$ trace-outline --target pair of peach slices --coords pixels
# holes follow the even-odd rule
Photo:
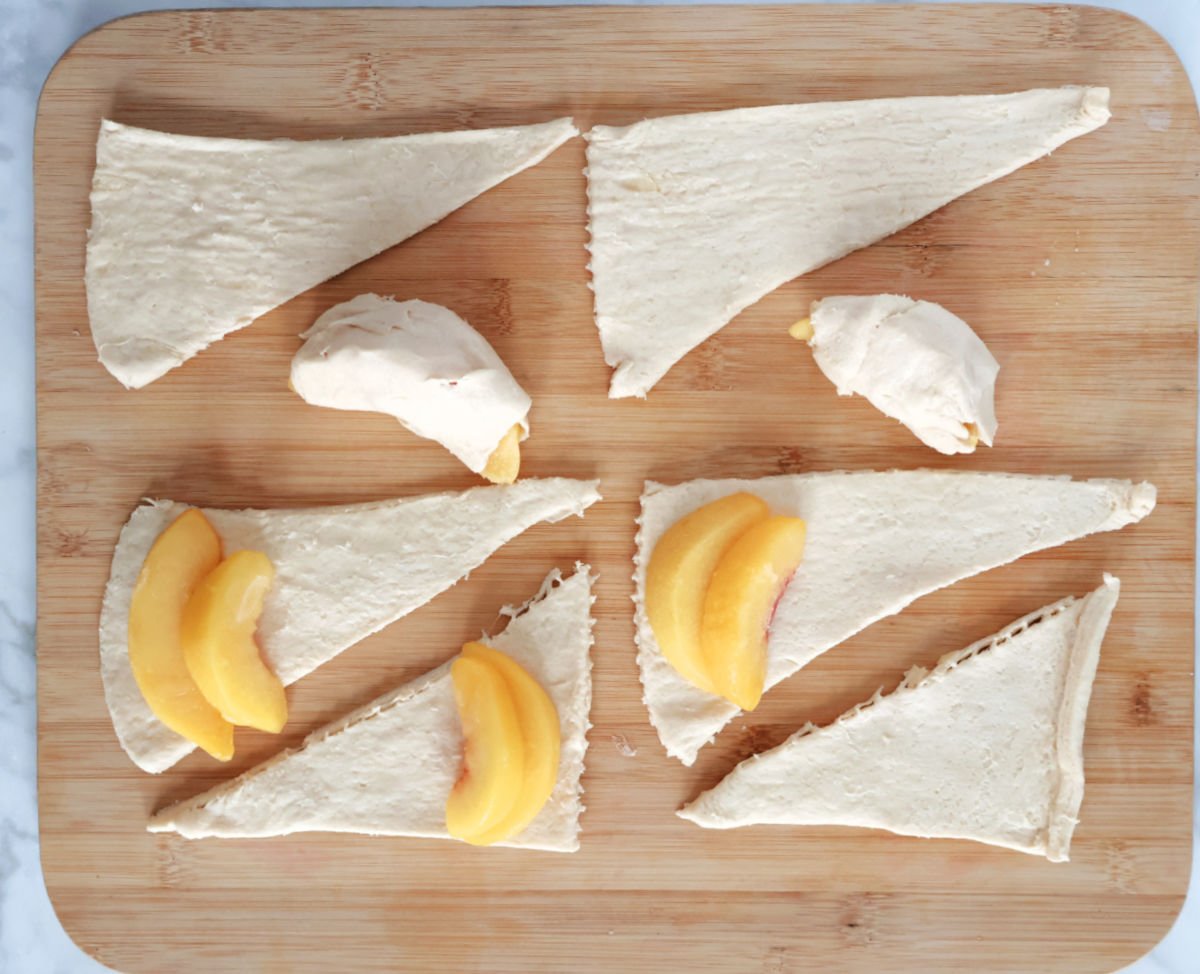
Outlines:
[[[222,559],[221,540],[205,515],[194,508],[183,513],[161,534],[150,549],[134,587],[129,614],[129,660],[136,682],[152,712],[166,725],[222,762],[233,757],[235,724],[278,734],[287,721],[287,703],[282,683],[263,662],[253,635],[275,573],[272,563],[263,552],[242,550]]]
[[[755,710],[762,696],[767,672],[767,635],[775,607],[802,558],[806,528],[802,518],[771,514],[766,501],[748,492],[737,492],[705,505],[678,520],[656,544],[647,569],[645,603],[647,616],[664,658],[693,686],[726,699],[746,711]]]
[[[278,734],[287,722],[287,703],[283,684],[263,661],[254,633],[275,573],[270,559],[260,551],[240,550],[222,559],[221,540],[205,515],[191,508],[175,519],[150,548],[134,588],[129,613],[129,660],[136,682],[152,712],[166,725],[222,762],[233,758],[235,724]],[[450,835],[479,846],[502,842],[522,832],[533,821],[551,795],[557,780],[561,747],[558,712],[548,694],[530,674],[509,656],[482,643],[470,642],[450,667],[464,742],[462,771],[446,802],[446,828]]]
[[[537,816],[550,797],[558,777],[561,749],[559,717],[553,702],[541,685],[511,657],[480,642],[469,642],[451,665],[451,676],[464,739],[463,770],[446,803],[446,828],[451,836],[476,845],[490,845],[519,835]]]

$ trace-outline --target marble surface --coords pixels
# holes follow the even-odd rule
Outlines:
[[[36,743],[34,616],[35,481],[31,146],[38,91],[54,62],[78,36],[114,17],[144,10],[188,7],[285,6],[368,6],[361,0],[252,0],[0,0],[0,268],[0,327],[8,352],[0,358],[0,553],[0,724],[0,971],[21,974],[95,972],[108,970],[81,952],[62,931],[45,892],[39,864],[36,806]],[[1200,836],[1198,829],[1190,895],[1181,917],[1161,945],[1125,972],[1129,974],[1196,974],[1200,966]],[[1142,18],[1172,42],[1196,84],[1200,86],[1200,0],[1102,0],[1097,5],[1119,8]]]

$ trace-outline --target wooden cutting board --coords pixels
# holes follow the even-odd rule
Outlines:
[[[41,101],[36,138],[40,797],[43,860],[48,888],[66,928],[86,951],[124,971],[800,971],[1107,971],[1134,959],[1163,936],[1183,901],[1190,859],[1199,147],[1196,107],[1181,65],[1159,36],[1124,14],[1080,7],[761,7],[167,12],[120,20],[82,39],[53,71]],[[583,143],[577,140],[412,240],[297,298],[141,392],[126,392],[94,361],[82,277],[95,137],[100,116],[181,133],[254,137],[362,136],[527,123],[573,113],[581,128],[668,113],[826,99],[1006,91],[1072,82],[1112,86],[1110,125],[880,243],[777,290],[691,354],[643,401],[611,401],[586,289]],[[195,754],[159,778],[140,773],[120,751],[106,712],[97,665],[97,615],[117,530],[142,495],[219,506],[313,505],[467,487],[476,481],[443,451],[381,417],[308,408],[284,386],[297,335],[325,307],[366,290],[447,303],[487,335],[535,399],[524,474],[601,477],[606,499],[583,519],[529,530],[452,591],[329,664],[292,690],[293,718],[281,740],[243,732],[231,768]],[[1150,479],[1160,488],[1158,510],[1142,524],[1043,553],[932,595],[819,659],[725,731],[690,770],[665,757],[640,702],[629,597],[634,524],[641,480],[913,466]],[[498,607],[527,598],[547,571],[579,559],[599,570],[595,690],[582,851],[572,856],[477,849],[446,842],[310,835],[260,841],[185,841],[144,832],[148,813],[241,771],[350,708],[442,661],[482,629],[496,630]],[[826,721],[899,675],[1058,597],[1095,588],[1104,569],[1123,578],[1123,594],[1103,651],[1086,733],[1087,792],[1069,865],[978,845],[836,828],[701,831],[671,813],[744,757],[780,741],[804,720]],[[820,295],[890,290],[942,302],[971,322],[1001,360],[998,447],[943,459],[859,399],[841,401],[786,329]]]

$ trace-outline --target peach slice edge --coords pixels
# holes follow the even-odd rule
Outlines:
[[[200,510],[192,508],[180,515],[155,540],[144,561],[132,593],[128,623],[128,649],[130,665],[139,689],[151,710],[167,727],[196,744],[216,759],[227,762],[234,754],[233,727],[205,698],[187,668],[181,640],[181,620],[186,604],[198,584],[221,560],[220,538]]]
[[[754,525],[736,540],[722,557],[713,574],[705,597],[701,636],[704,655],[715,687],[721,695],[745,711],[751,711],[758,705],[765,686],[769,627],[776,605],[802,559],[806,529],[805,521],[797,517],[773,516]]]
[[[708,503],[679,519],[664,533],[655,546],[647,566],[644,603],[647,618],[662,656],[691,684],[709,693],[718,694],[702,649],[703,608],[705,597],[713,574],[722,557],[740,536],[755,524],[765,521],[769,515],[768,505],[754,494],[739,492]]]

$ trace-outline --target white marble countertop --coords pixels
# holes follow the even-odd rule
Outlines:
[[[349,0],[0,0],[0,268],[0,323],[10,351],[0,358],[0,550],[5,556],[0,561],[0,971],[21,974],[94,972],[108,970],[81,952],[62,931],[45,892],[39,864],[36,805],[36,742],[34,614],[35,469],[31,155],[37,96],[54,61],[83,33],[114,17],[145,10],[190,7],[317,7],[401,5]],[[1200,87],[1200,0],[1100,0],[1096,5],[1118,8],[1137,15],[1159,31],[1177,50],[1196,86]],[[1197,829],[1190,896],[1180,918],[1163,943],[1124,974],[1196,974],[1200,969],[1200,833]],[[428,0],[423,5],[462,5]]]

